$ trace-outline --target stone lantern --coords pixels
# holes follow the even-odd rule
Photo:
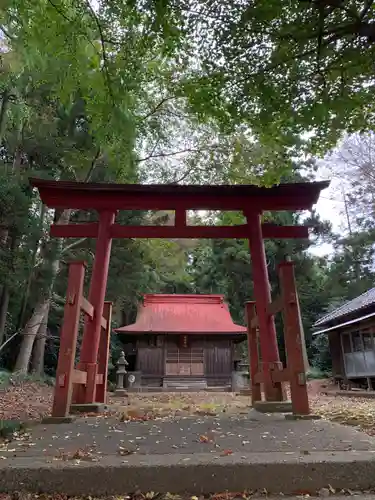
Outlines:
[[[115,395],[118,396],[124,396],[128,393],[127,392],[124,387],[124,379],[126,372],[127,374],[126,366],[128,366],[128,363],[125,358],[125,353],[121,350],[120,356],[117,362],[116,381],[116,386]]]

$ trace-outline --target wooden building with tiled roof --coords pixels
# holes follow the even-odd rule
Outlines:
[[[336,379],[348,382],[352,381],[370,388],[375,388],[375,287],[328,313],[316,322],[314,327],[318,329],[313,335],[328,335],[332,363],[333,373]]]

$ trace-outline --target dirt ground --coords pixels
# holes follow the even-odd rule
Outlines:
[[[201,392],[199,393],[188,393],[130,394],[128,399],[111,397],[109,402],[112,406],[111,412],[119,414],[120,418],[132,420],[142,419],[151,419],[161,417],[173,417],[179,415],[217,415],[221,413],[237,414],[245,414],[249,407],[249,397],[236,395],[232,393],[213,393]],[[309,392],[312,411],[323,418],[337,422],[358,427],[371,435],[375,435],[375,400],[328,396],[323,394],[330,386],[330,380],[309,381]],[[0,420],[10,419],[31,420],[37,420],[44,416],[49,415],[52,403],[53,387],[31,383],[22,383],[0,391]]]

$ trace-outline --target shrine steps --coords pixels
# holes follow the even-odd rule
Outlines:
[[[230,385],[224,386],[209,386],[203,389],[198,389],[194,387],[193,388],[189,387],[179,386],[179,388],[167,387],[160,387],[142,386],[138,388],[131,388],[127,389],[127,393],[163,393],[168,392],[173,393],[173,392],[177,393],[186,392],[207,392],[212,393],[229,392],[233,391]]]
[[[194,377],[190,376],[188,377],[164,377],[163,382],[163,389],[173,390],[177,391],[184,390],[194,391],[205,390],[207,389],[207,380],[203,377]]]

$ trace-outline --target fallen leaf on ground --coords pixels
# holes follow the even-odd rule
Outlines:
[[[118,451],[119,455],[123,456],[127,456],[134,453],[134,450],[130,450],[126,448],[119,446]]]
[[[233,454],[233,451],[229,449],[225,449],[227,450],[223,450],[222,455],[223,456],[228,456]]]
[[[50,414],[52,406],[53,394],[53,387],[44,384],[25,382],[21,381],[0,391],[0,420],[12,419],[25,421],[28,420],[39,419]]]
[[[204,435],[200,435],[199,437],[199,441],[202,443],[206,443],[210,442],[210,438],[209,440],[208,436]]]

